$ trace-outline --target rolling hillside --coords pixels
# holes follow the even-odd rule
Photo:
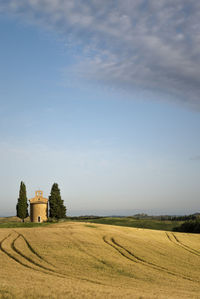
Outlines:
[[[0,229],[0,298],[7,298],[127,298],[199,298],[200,290],[200,235],[176,233],[135,228],[110,226],[98,224],[66,222],[37,228],[16,228]]]

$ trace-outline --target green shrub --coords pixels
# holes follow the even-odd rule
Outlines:
[[[178,227],[176,227],[175,226],[174,231],[185,232],[196,233],[200,233],[200,219],[198,218],[194,220],[190,220],[186,221]]]

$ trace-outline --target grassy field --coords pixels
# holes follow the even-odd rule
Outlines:
[[[94,223],[112,225],[130,227],[143,228],[159,230],[173,231],[173,228],[179,226],[184,222],[182,221],[173,221],[167,220],[151,219],[153,218],[147,219],[139,219],[131,217],[104,217],[94,218],[80,217],[70,218],[70,217],[65,220],[62,221],[71,221],[73,218],[73,222],[77,222]],[[3,217],[5,218],[0,217],[0,228],[4,228],[29,227],[38,227],[49,225],[49,223],[31,223],[29,217],[26,218],[24,223],[17,217]]]
[[[30,222],[30,218],[28,217],[26,218],[24,222],[23,222],[17,217],[0,217],[0,228],[10,228],[25,227],[29,228],[32,227],[39,227],[48,225],[50,223],[34,223]]]
[[[0,298],[199,298],[200,290],[200,235],[177,233],[136,228],[123,227],[99,224],[71,222],[64,222],[46,226],[27,228],[8,228],[0,229]]]
[[[85,222],[94,223],[104,224],[111,225],[123,226],[141,228],[160,230],[172,231],[174,227],[176,227],[183,223],[183,221],[160,220],[154,219],[139,219],[132,217],[104,217],[106,218],[101,217],[103,218],[85,219],[79,219],[76,221],[81,221]]]

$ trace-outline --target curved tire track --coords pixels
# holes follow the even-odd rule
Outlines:
[[[13,235],[11,233],[3,239],[0,243],[0,250],[4,253],[10,258],[12,259],[19,264],[29,269],[33,270],[47,274],[54,275],[64,278],[65,276],[62,274],[55,271],[40,264],[36,262],[32,259],[23,254],[16,248],[15,243],[20,236],[17,232],[17,237],[13,237],[13,239],[10,243],[9,246],[11,250],[11,252],[5,249],[3,245],[6,240]]]
[[[17,234],[19,235],[13,240],[11,244],[11,248],[20,256],[26,260],[30,263],[44,270],[49,271],[62,276],[62,274],[50,268],[44,266],[35,261],[31,258],[22,253],[16,246],[15,243],[21,236],[21,234]]]
[[[34,249],[33,248],[26,238],[24,237],[25,236],[19,233],[19,237],[20,235],[24,240],[26,243],[26,244],[32,253],[36,256],[41,260],[45,262],[50,265],[55,267],[53,264],[48,261],[43,257]]]
[[[4,238],[0,243],[0,250],[7,255],[7,256],[15,261],[21,265],[27,268],[32,269],[38,271],[37,269],[33,268],[30,266],[26,264],[25,264],[20,260],[13,255],[9,252],[3,247],[3,243],[12,235],[10,234]]]
[[[74,244],[76,244],[77,248],[85,254],[92,258],[93,259],[97,261],[101,264],[102,264],[107,267],[110,268],[114,268],[110,265],[109,265],[102,260],[96,256],[92,254],[90,250],[84,249],[83,248],[81,245],[81,242],[79,241],[74,242],[73,240]]]
[[[129,250],[117,242],[116,242],[114,238],[110,238],[109,242],[106,238],[106,236],[104,236],[103,239],[104,242],[112,247],[116,250],[124,257],[132,262],[139,263],[143,265],[159,271],[164,272],[171,275],[194,282],[200,282],[191,278],[171,271],[166,268],[153,263],[147,261],[142,258],[139,257]]]
[[[110,286],[103,283],[91,279],[83,278],[78,278],[74,276],[61,273],[57,271],[44,266],[36,262],[32,259],[28,257],[19,250],[16,246],[15,242],[16,242],[18,238],[22,237],[24,239],[26,238],[21,234],[20,234],[15,231],[14,231],[17,236],[13,236],[11,241],[9,245],[9,249],[10,249],[12,253],[11,253],[6,249],[5,249],[3,245],[6,240],[13,235],[11,233],[4,238],[4,239],[0,241],[0,251],[1,251],[20,265],[32,270],[46,274],[51,275],[62,278],[72,278],[78,280],[86,281],[95,284],[97,284],[105,286]],[[35,250],[31,251],[35,256],[42,258],[41,259],[41,260],[45,260],[39,255],[35,254]],[[29,241],[25,241],[27,245],[28,248],[31,249],[30,248],[27,243]]]
[[[170,233],[166,233],[166,235],[169,240],[170,241],[174,244],[178,246],[186,251],[191,253],[192,254],[200,257],[200,252],[188,246],[181,242],[175,234],[171,233],[171,235],[168,234]]]

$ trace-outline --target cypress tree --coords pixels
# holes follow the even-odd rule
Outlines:
[[[19,195],[18,201],[16,206],[17,216],[17,217],[21,218],[23,222],[26,217],[28,217],[28,207],[26,191],[26,187],[24,183],[24,182],[21,181]]]
[[[66,208],[64,205],[64,201],[61,199],[60,190],[57,183],[52,184],[51,193],[49,197],[49,208],[50,206],[49,212],[49,216],[52,218],[61,219],[66,217]]]

